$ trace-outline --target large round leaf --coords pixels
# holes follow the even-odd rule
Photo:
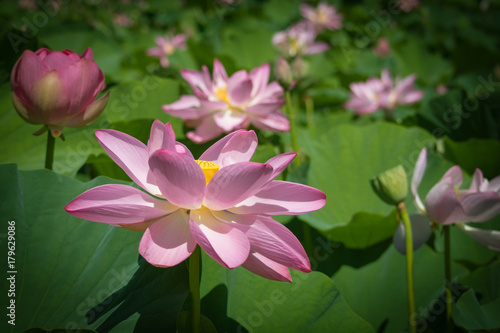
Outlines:
[[[377,261],[356,269],[344,265],[333,277],[334,282],[338,285],[348,303],[354,311],[364,318],[378,330],[385,332],[401,332],[406,328],[409,316],[407,302],[405,257],[396,251],[392,245]],[[419,329],[426,325],[425,316],[432,309],[434,302],[439,302],[439,298],[444,289],[444,257],[436,254],[426,246],[415,252],[414,266],[415,299]],[[461,266],[453,265],[452,270],[453,278],[462,275],[465,270]],[[455,293],[462,291],[456,288]]]
[[[369,180],[378,174],[399,164],[403,165],[409,177],[410,181],[415,162],[422,147],[434,142],[431,136],[426,132],[417,128],[409,128],[387,123],[377,123],[365,126],[341,125],[324,134],[312,146],[308,152],[311,159],[311,165],[309,171],[309,185],[324,191],[328,198],[325,208],[302,217],[319,230],[326,231],[345,226],[354,221],[355,215],[361,212],[378,215],[373,217],[373,223],[378,223],[386,224],[384,218],[391,213],[394,208],[381,201],[374,193],[370,185]],[[366,244],[361,244],[359,239],[351,240],[358,247],[365,247],[390,236],[394,230],[394,226],[385,228],[386,235],[376,235],[366,238]],[[355,232],[350,236],[344,232],[347,238],[343,241],[349,242],[351,237],[356,237]],[[356,223],[361,222],[357,216]],[[407,202],[411,205],[410,197]]]
[[[142,234],[104,224],[81,220],[68,214],[63,208],[67,203],[87,189],[110,182],[108,178],[100,177],[85,184],[47,170],[27,171],[18,171],[16,165],[0,165],[0,210],[2,218],[2,245],[7,233],[8,222],[15,225],[15,251],[11,256],[14,260],[9,269],[14,276],[15,304],[15,326],[11,326],[3,319],[0,332],[21,332],[26,329],[35,327],[72,329],[85,328],[106,332],[114,328],[114,332],[141,332],[149,332],[148,327],[161,327],[165,330],[175,328],[178,313],[188,292],[187,270],[183,264],[169,269],[160,269],[143,262],[138,266],[138,244]],[[0,260],[1,267],[7,267],[9,261],[5,251]],[[2,283],[3,290],[9,290],[11,281],[4,279]],[[114,308],[114,313],[107,315]]]
[[[237,331],[243,331],[243,327],[249,331],[266,332],[301,332],[305,331],[318,332],[334,331],[343,332],[373,332],[373,328],[354,312],[348,306],[336,285],[331,279],[319,272],[306,273],[292,272],[293,283],[271,281],[254,274],[240,267],[230,271],[220,265],[204,254],[201,291],[203,296],[209,294],[213,289],[222,284],[227,291],[227,316],[238,322]]]

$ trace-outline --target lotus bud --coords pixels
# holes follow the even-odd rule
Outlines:
[[[373,189],[380,199],[387,203],[391,205],[397,205],[405,200],[408,190],[407,180],[407,176],[405,171],[401,164],[397,166],[381,173],[378,176],[370,180],[371,185]]]
[[[34,134],[39,135],[48,129],[54,137],[61,136],[63,127],[81,127],[92,123],[103,111],[107,103],[109,93],[99,99],[95,100],[100,91],[104,88],[104,75],[93,59],[92,49],[88,48],[81,56],[69,50],[59,51],[53,51],[43,48],[35,52],[29,50],[25,50],[14,66],[11,75],[11,85],[13,106],[21,117],[30,124],[44,124],[42,129]]]

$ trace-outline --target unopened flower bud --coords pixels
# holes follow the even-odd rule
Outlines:
[[[373,189],[380,199],[387,203],[391,205],[396,205],[405,200],[408,190],[407,180],[407,176],[405,171],[401,164],[391,169],[385,171],[381,173],[376,177],[370,180],[371,185]]]

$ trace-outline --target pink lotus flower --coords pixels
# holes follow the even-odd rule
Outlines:
[[[337,12],[336,8],[330,5],[325,2],[319,2],[317,9],[305,3],[300,6],[300,10],[303,17],[314,24],[318,32],[325,28],[331,30],[341,29],[342,25],[343,15]]]
[[[175,49],[186,49],[186,44],[185,44],[187,36],[184,34],[179,34],[174,36],[158,37],[155,40],[158,47],[147,49],[146,54],[150,56],[157,57],[160,59],[160,65],[165,68],[169,66],[168,56],[174,53]]]
[[[354,109],[357,115],[369,114],[381,109],[388,111],[392,110],[398,105],[411,104],[419,100],[423,97],[423,91],[415,90],[413,86],[416,76],[411,75],[401,80],[398,79],[393,83],[388,70],[384,69],[381,75],[381,79],[375,78],[370,78],[366,82],[356,82],[350,84],[351,94],[351,99],[343,105],[346,108]]]
[[[378,39],[377,43],[373,49],[373,53],[377,56],[382,58],[385,57],[389,56],[391,52],[390,45],[388,40],[386,37],[382,37]]]
[[[420,1],[418,0],[398,0],[398,4],[399,8],[405,12],[409,12],[419,7],[420,5]]]
[[[181,96],[180,100],[171,104],[163,106],[163,110],[167,113],[184,119],[188,126],[196,127],[195,131],[186,133],[188,138],[197,143],[202,143],[212,139],[223,133],[229,133],[237,129],[246,128],[251,124],[260,129],[280,132],[289,130],[289,121],[279,109],[284,103],[283,95],[283,88],[276,82],[268,83],[270,71],[270,66],[266,64],[254,69],[249,74],[244,70],[240,70],[229,77],[221,63],[215,58],[213,72],[213,78],[211,78],[207,67],[203,66],[201,72],[190,70],[182,70],[181,75],[192,87],[195,96]]]
[[[282,52],[285,57],[293,57],[301,55],[315,54],[323,52],[329,49],[329,45],[324,42],[317,42],[316,39],[317,33],[314,25],[309,22],[302,22],[292,26],[286,30],[273,34],[272,42],[275,47]]]
[[[482,172],[477,168],[475,172],[469,189],[463,190],[458,189],[462,182],[462,174],[459,166],[455,166],[449,169],[443,176],[438,183],[434,185],[428,193],[423,203],[418,193],[418,188],[426,168],[427,160],[427,152],[424,147],[420,154],[416,164],[411,184],[411,191],[417,209],[429,217],[432,221],[444,225],[457,224],[461,230],[465,232],[482,244],[491,248],[500,249],[500,232],[478,229],[467,226],[462,222],[486,222],[500,213],[500,176],[496,177],[490,182],[483,178]]]
[[[14,107],[20,116],[30,124],[45,124],[44,128],[35,134],[40,134],[48,129],[54,137],[61,135],[63,127],[80,127],[90,124],[101,114],[107,103],[109,93],[97,100],[95,99],[104,86],[104,75],[93,59],[93,53],[89,47],[81,56],[69,50],[59,51],[53,51],[43,48],[35,52],[28,50],[24,51],[12,70],[11,77],[12,98]]]
[[[95,187],[83,193],[65,206],[66,211],[77,217],[144,232],[139,248],[140,254],[151,264],[162,267],[174,266],[188,258],[198,244],[206,253],[223,266],[230,268],[241,266],[265,278],[283,281],[292,281],[287,267],[306,272],[310,272],[310,264],[306,254],[298,240],[286,227],[272,219],[271,214],[299,214],[319,209],[325,204],[326,198],[322,191],[300,184],[273,180],[283,171],[297,154],[285,153],[272,158],[265,163],[249,162],[257,146],[257,137],[253,131],[239,130],[228,135],[210,147],[196,161],[186,147],[176,142],[171,125],[155,121],[151,130],[151,136],[147,146],[126,134],[112,130],[97,130],[96,135],[100,143],[114,161],[141,187],[150,194],[131,186],[111,184]]]

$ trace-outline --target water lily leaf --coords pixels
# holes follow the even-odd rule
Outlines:
[[[168,270],[137,263],[140,233],[76,218],[65,212],[63,208],[70,200],[90,188],[107,183],[124,183],[101,177],[85,183],[45,170],[19,171],[15,165],[0,165],[0,211],[5,224],[9,221],[15,225],[15,261],[11,269],[15,278],[16,326],[1,327],[1,332],[19,332],[26,329],[39,327],[72,329],[83,328],[105,332],[150,332],[149,327],[175,327],[177,316],[187,294],[187,269],[182,264]],[[7,255],[3,255],[0,260],[2,267],[8,267]],[[2,281],[3,290],[10,290],[10,280]],[[1,233],[2,243],[7,236],[5,228]],[[107,313],[111,308],[115,311],[110,317]],[[2,325],[8,325],[3,320]]]
[[[336,285],[330,278],[320,272],[304,273],[293,271],[292,275],[293,283],[287,283],[267,280],[240,267],[230,271],[220,265],[204,254],[201,290],[202,296],[206,295],[213,289],[222,284],[227,288],[227,316],[237,321],[240,325],[237,331],[247,330],[260,332],[301,331],[321,332],[326,331],[353,332],[373,332],[373,328],[354,312],[350,308],[344,299]]]
[[[447,137],[444,142],[445,144],[445,158],[457,164],[464,170],[470,174],[473,174],[476,168],[479,168],[483,173],[486,178],[491,179],[499,175],[500,175],[500,159],[496,158],[492,158],[492,156],[500,156],[500,141],[489,139],[480,139],[472,138],[466,141],[455,142]]]
[[[408,174],[410,180],[415,161],[422,147],[433,144],[433,138],[426,132],[417,128],[407,128],[393,124],[383,123],[376,123],[365,126],[339,125],[318,138],[308,152],[311,162],[308,178],[310,185],[324,191],[327,196],[327,203],[323,209],[303,216],[306,221],[319,230],[324,231],[348,225],[358,212],[377,214],[379,219],[390,214],[394,208],[381,201],[375,194],[370,185],[369,180],[378,174],[401,163]],[[411,199],[406,200],[411,208]]]
[[[480,304],[474,292],[474,289],[470,289],[463,294],[458,300],[454,308],[452,317],[455,324],[469,330],[495,330],[500,328],[500,318],[498,314],[500,310],[500,298],[498,298],[494,301],[486,304]]]
[[[342,266],[332,278],[353,310],[368,321],[377,331],[390,332],[399,332],[407,330],[408,310],[407,302],[406,269],[406,262],[405,257],[395,250],[392,244],[383,255],[376,261],[357,269],[347,266]],[[440,302],[440,296],[444,289],[444,257],[435,253],[427,246],[422,246],[414,255],[415,304],[418,311],[416,317],[418,330],[427,328],[426,315],[432,309],[435,302]],[[460,265],[452,264],[452,276],[457,277],[465,273],[465,269]],[[435,308],[445,310],[445,303],[441,303],[441,307]],[[457,286],[455,293],[460,291]]]

